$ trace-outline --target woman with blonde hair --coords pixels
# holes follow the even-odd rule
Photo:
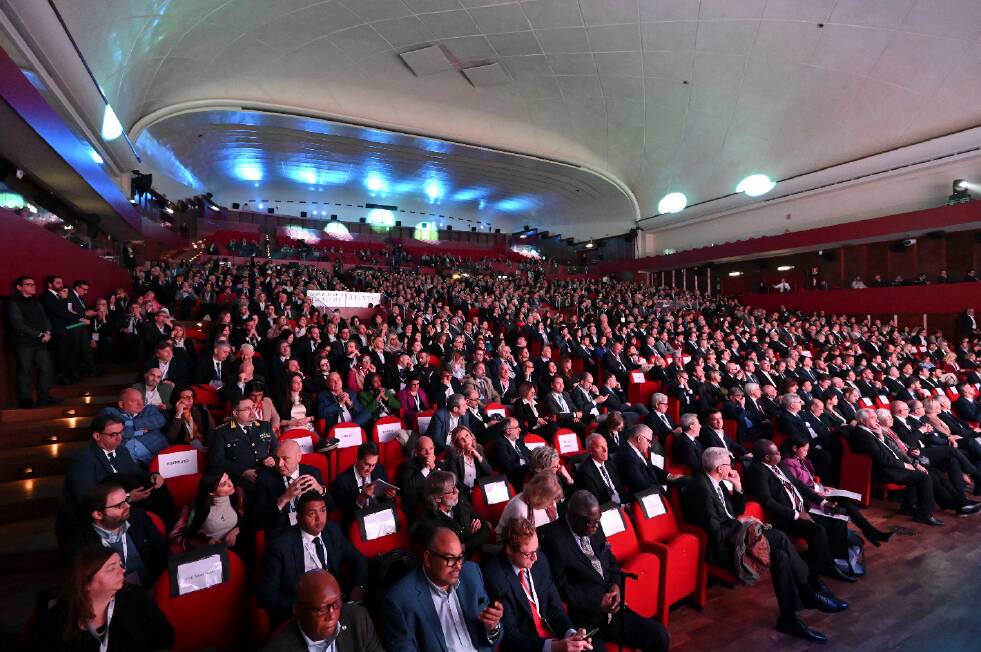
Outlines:
[[[505,524],[512,518],[527,518],[536,528],[554,521],[558,518],[558,501],[564,496],[554,471],[539,471],[525,483],[523,491],[512,498],[508,503],[502,513],[496,529],[497,537],[501,538]]]

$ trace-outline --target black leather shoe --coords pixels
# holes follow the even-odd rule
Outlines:
[[[937,527],[945,525],[942,521],[932,516],[922,517],[916,517],[912,518],[916,522]]]
[[[846,601],[841,600],[829,593],[815,591],[811,596],[803,597],[802,601],[806,607],[816,609],[825,613],[835,613],[843,611],[847,609],[849,605]]]
[[[776,629],[782,633],[798,637],[811,642],[818,643],[826,643],[828,639],[823,633],[808,627],[798,619],[784,619],[782,618],[777,620]]]
[[[981,502],[971,502],[956,510],[956,513],[960,516],[965,516],[977,513],[981,508]]]
[[[850,583],[856,582],[858,578],[852,574],[844,571],[835,565],[832,565],[832,567],[828,574],[828,576],[838,580]]]

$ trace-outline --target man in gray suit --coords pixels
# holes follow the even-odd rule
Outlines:
[[[302,575],[297,584],[296,599],[293,608],[295,620],[287,624],[262,648],[262,652],[307,652],[311,650],[329,650],[333,652],[384,652],[372,622],[366,609],[354,603],[344,603],[339,585],[331,573],[320,570],[314,570]]]

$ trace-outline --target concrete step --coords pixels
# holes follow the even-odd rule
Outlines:
[[[57,510],[58,499],[64,482],[64,476],[59,474],[42,477],[35,477],[0,483],[0,532],[5,524],[37,519],[37,518],[53,516]],[[0,550],[2,550],[7,540],[0,534]]]
[[[88,444],[85,440],[62,443],[56,443],[44,445],[0,450],[0,483],[18,480],[47,477],[53,475],[64,474],[67,469],[68,461],[75,452]]]
[[[0,445],[5,450],[34,447],[41,445],[87,440],[89,436],[89,427],[92,420],[92,416],[78,416],[41,420],[34,422],[21,422],[0,427]]]

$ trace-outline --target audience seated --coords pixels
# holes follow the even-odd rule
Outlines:
[[[342,522],[346,527],[354,520],[356,513],[392,501],[396,495],[396,489],[387,488],[378,495],[375,488],[377,480],[388,484],[389,480],[385,467],[379,463],[379,448],[374,442],[365,442],[358,447],[356,462],[337,475],[330,488],[330,492],[342,514]]]
[[[162,431],[168,422],[167,417],[157,406],[144,404],[144,396],[138,389],[128,388],[120,392],[118,404],[102,410],[101,415],[116,417],[124,424],[123,445],[128,451],[133,459],[147,466],[154,456],[168,446],[168,440]]]
[[[244,492],[233,484],[227,473],[220,470],[209,470],[200,478],[198,494],[193,504],[184,507],[169,535],[170,544],[184,550],[209,545],[223,544],[232,549],[237,549],[242,527],[242,520],[245,515]]]
[[[412,535],[420,542],[428,541],[433,531],[442,528],[453,530],[468,553],[478,552],[490,540],[490,528],[488,523],[477,516],[466,497],[470,492],[461,492],[458,488],[458,478],[452,471],[436,470],[428,475],[423,492],[421,508],[417,519],[412,526]]]

